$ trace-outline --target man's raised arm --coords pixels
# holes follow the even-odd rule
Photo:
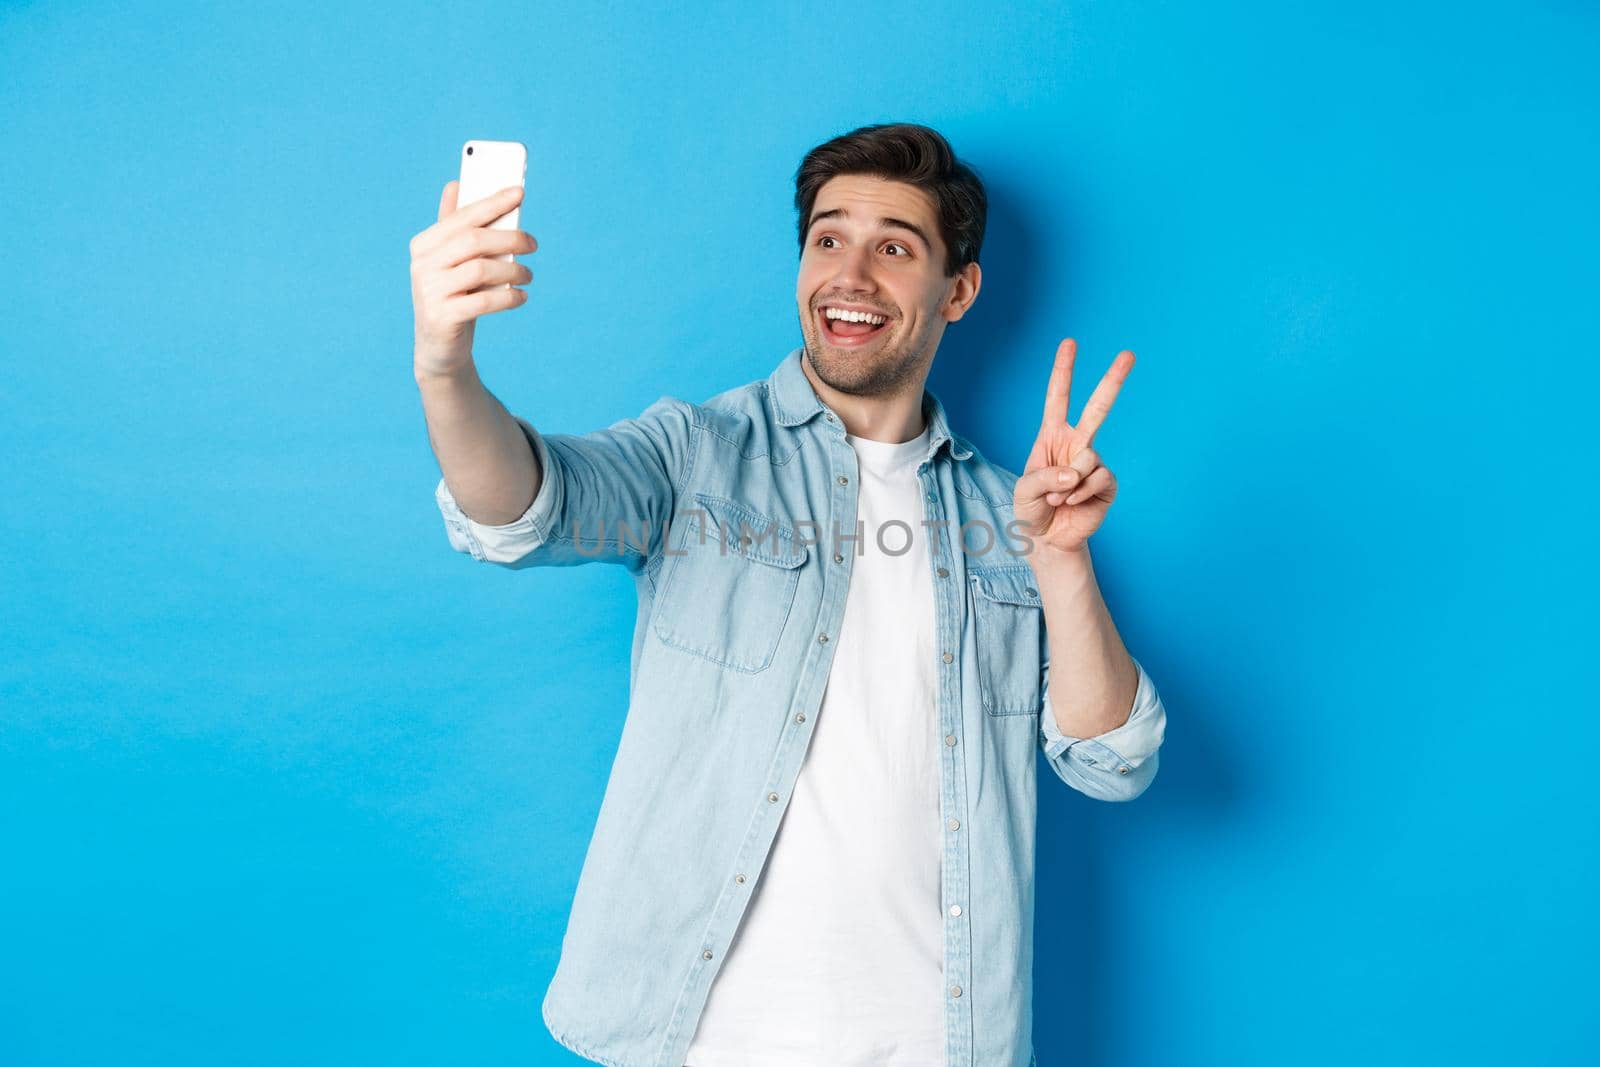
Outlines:
[[[514,567],[611,560],[638,574],[660,553],[693,450],[697,426],[694,405],[663,396],[640,415],[582,435],[543,433],[511,413],[483,386],[471,357],[473,329],[477,316],[522,305],[526,294],[515,286],[532,278],[527,267],[491,257],[529,252],[538,247],[530,234],[487,228],[520,200],[523,191],[516,186],[457,210],[455,181],[442,194],[438,222],[411,240],[412,282],[416,319],[414,373],[423,403],[430,440],[443,476],[434,493],[452,546],[476,559]]]
[[[494,259],[494,255],[529,253],[538,247],[533,237],[524,231],[492,229],[488,226],[522,200],[522,188],[512,187],[457,209],[458,182],[452,181],[442,191],[437,222],[416,235],[410,243],[412,288],[415,317],[414,375],[421,395],[430,442],[451,495],[462,512],[476,522],[493,525],[509,523],[527,511],[540,487],[541,472],[535,451],[517,421],[481,382],[472,358],[473,331],[478,316],[522,305],[527,293],[516,286],[531,281],[531,271],[519,262]]]
[[[462,373],[432,376],[418,373],[417,382],[425,413],[430,442],[451,495],[465,516],[484,525],[509,524],[527,512],[538,492],[542,475],[535,451],[519,423],[482,383],[471,364]]]

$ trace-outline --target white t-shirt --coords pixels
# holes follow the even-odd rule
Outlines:
[[[808,750],[760,880],[713,985],[686,1058],[687,1067],[938,1067],[944,1060],[943,924],[941,910],[939,767],[933,588],[916,468],[927,451],[929,430],[914,440],[897,444],[847,437],[858,455],[860,543],[844,541],[840,552],[857,552],[834,658]],[[821,531],[818,546],[832,565],[832,531]]]

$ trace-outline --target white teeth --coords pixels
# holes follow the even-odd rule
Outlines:
[[[880,325],[887,321],[885,317],[862,312],[844,310],[830,307],[824,309],[824,315],[826,319],[869,323],[875,325]]]

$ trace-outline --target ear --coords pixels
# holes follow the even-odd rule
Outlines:
[[[981,271],[976,261],[965,265],[951,281],[951,292],[944,304],[941,313],[947,322],[955,322],[962,318],[975,300],[981,286]]]

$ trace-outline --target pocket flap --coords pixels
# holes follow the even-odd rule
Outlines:
[[[808,557],[807,545],[800,543],[792,528],[778,520],[734,501],[697,491],[694,495],[698,505],[710,517],[704,528],[706,542],[731,555],[737,554],[753,561],[788,569],[800,566]],[[691,515],[691,522],[698,522],[702,516]]]
[[[1020,568],[969,568],[969,577],[978,593],[990,601],[1041,609],[1042,605],[1036,584],[1037,580],[1031,569],[1024,566]]]

